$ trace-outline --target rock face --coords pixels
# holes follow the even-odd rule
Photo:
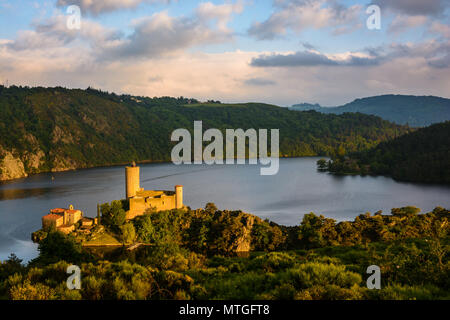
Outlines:
[[[42,149],[38,141],[34,135],[30,134],[24,135],[24,139],[27,143],[27,149],[21,153],[14,149],[9,151],[0,145],[0,181],[10,180],[20,178],[26,177],[30,174],[50,171],[55,172],[66,171],[76,169],[84,166],[69,157],[64,157],[62,149],[51,150],[49,154],[50,161],[47,160],[47,155]],[[53,134],[53,139],[64,145],[74,140],[71,135],[64,135],[62,130],[58,127],[56,127]]]
[[[30,174],[38,173],[41,172],[46,160],[46,155],[41,148],[35,136],[28,134],[23,137],[28,142],[28,150],[21,153],[14,149],[8,150],[0,145],[0,181],[9,180],[26,177]]]
[[[39,168],[45,163],[45,153],[41,150],[39,149],[31,153],[32,152],[27,153],[24,157],[28,167],[30,171],[30,173],[39,172]]]
[[[82,166],[78,165],[75,161],[69,158],[65,158],[58,155],[53,152],[50,152],[50,154],[53,158],[52,167],[51,172],[61,172],[65,171],[74,170]]]
[[[250,215],[248,215],[245,220],[246,220],[243,227],[242,234],[241,236],[236,239],[236,247],[235,252],[237,253],[246,252],[250,252],[251,250],[251,232],[255,221],[255,217]]]
[[[26,177],[28,176],[25,170],[24,164],[20,158],[16,156],[11,152],[0,149],[0,154],[2,155],[0,158],[0,180],[9,180]]]
[[[30,174],[40,173],[46,171],[57,172],[73,170],[84,166],[78,163],[72,159],[61,156],[52,150],[49,155],[52,159],[50,162],[50,170],[47,169],[48,165],[46,162],[46,153],[38,147],[34,148],[33,151],[27,151],[20,155],[16,150],[7,151],[0,146],[0,181],[4,181],[27,177]]]

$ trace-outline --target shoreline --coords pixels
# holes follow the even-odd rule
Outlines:
[[[31,173],[26,176],[5,180],[0,180],[0,184],[6,184],[15,182],[19,180],[30,178],[35,176],[49,174],[58,173],[73,172],[82,170],[86,170],[106,168],[111,168],[124,166],[129,165],[132,162],[125,162],[116,164],[92,166],[75,168],[76,169],[71,169],[55,171],[44,171],[36,173]],[[160,160],[143,160],[141,161],[136,161],[136,164],[165,164],[172,163],[172,161]],[[313,155],[315,156],[292,156],[294,157],[286,156],[280,156],[279,159],[288,159],[309,158],[317,158],[321,157],[326,158],[330,158],[327,156]],[[248,158],[245,159],[248,160]]]

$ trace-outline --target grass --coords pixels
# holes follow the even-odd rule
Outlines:
[[[99,234],[96,239],[83,242],[81,246],[122,246],[123,244],[117,240],[114,236],[106,232],[102,232],[104,233]]]

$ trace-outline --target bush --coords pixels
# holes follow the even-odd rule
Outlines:
[[[345,266],[340,265],[316,263],[317,262],[311,262],[303,264],[296,268],[288,271],[288,276],[292,281],[296,288],[303,289],[309,288],[315,286],[319,286],[334,285],[345,288],[349,288],[355,285],[358,285],[363,281],[360,275],[346,270]]]

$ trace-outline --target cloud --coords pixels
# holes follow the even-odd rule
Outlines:
[[[170,0],[59,0],[55,3],[57,7],[66,7],[72,5],[76,5],[80,7],[83,13],[88,13],[94,15],[99,15],[105,13],[123,9],[133,9],[137,7],[142,3],[170,3]]]
[[[444,38],[445,38],[448,40],[450,40],[450,25],[441,23],[436,21],[437,22],[432,23],[432,24],[429,29],[429,32],[438,34]]]
[[[349,53],[342,55],[331,56],[320,53],[316,51],[299,51],[299,52],[287,54],[278,54],[262,55],[251,60],[251,65],[255,67],[296,67],[303,66],[301,67],[324,66],[372,66],[380,64],[380,57],[372,57],[361,54]]]
[[[268,68],[317,67],[321,66],[326,67],[373,67],[382,65],[392,61],[398,61],[402,59],[420,59],[430,67],[440,69],[450,68],[450,41],[446,40],[442,41],[432,39],[417,43],[393,43],[376,47],[368,47],[356,52],[346,52],[335,54],[327,54],[314,50],[308,50],[295,52],[262,54],[252,59],[250,63],[251,67]],[[441,24],[435,24],[434,29],[445,34],[450,31]]]
[[[352,32],[360,23],[358,18],[362,7],[358,5],[347,7],[336,1],[326,0],[276,0],[274,3],[275,11],[269,18],[261,22],[255,22],[248,31],[249,35],[260,40],[268,40],[276,38],[285,34],[290,30],[300,33],[306,29],[318,29],[331,28],[333,34],[338,34]]]
[[[0,39],[0,75],[11,83],[32,86],[60,86],[84,88],[90,86],[113,92],[147,96],[185,96],[205,100],[211,99],[230,102],[257,101],[285,105],[290,105],[302,101],[315,101],[324,105],[339,105],[357,97],[388,93],[405,94],[417,94],[447,96],[450,85],[449,24],[438,22],[429,23],[427,35],[435,38],[408,43],[394,43],[339,53],[320,52],[317,48],[306,43],[299,52],[279,51],[275,52],[230,50],[226,52],[206,53],[196,49],[207,44],[231,41],[235,35],[229,24],[234,14],[241,13],[239,3],[219,5],[201,4],[187,16],[172,16],[164,11],[136,20],[131,25],[132,31],[128,36],[83,17],[81,30],[67,30],[65,16],[57,16],[32,24],[32,30],[24,30],[14,39]],[[285,1],[276,1],[281,4],[275,10],[282,13],[290,5]],[[329,22],[317,23],[319,27],[337,29]],[[284,31],[296,30],[292,24],[282,24]],[[332,4],[323,2],[322,10]]]
[[[215,5],[210,2],[206,2],[202,3],[198,6],[196,10],[196,14],[198,18],[204,21],[214,20],[216,21],[217,29],[223,32],[228,32],[230,31],[227,25],[233,14],[242,12],[244,8],[242,1],[238,1],[235,3],[227,3],[219,5]]]
[[[171,55],[176,54],[185,49],[199,45],[211,44],[227,42],[231,40],[233,36],[233,32],[227,27],[233,13],[240,12],[243,8],[238,4],[215,5],[209,2],[200,5],[192,16],[188,17],[183,16],[177,17],[172,17],[165,11],[156,13],[151,16],[134,21],[134,32],[129,36],[116,43],[115,47],[108,47],[106,53],[101,56],[107,59],[130,58],[153,58],[168,54]]]
[[[188,17],[170,17],[167,12],[161,12],[135,22],[134,32],[129,37],[122,39],[115,47],[107,48],[103,56],[108,59],[131,58],[141,57],[146,58],[158,57],[165,54],[173,54],[177,53],[181,50],[200,44],[219,42],[224,40],[222,33],[216,33],[200,21],[196,19]]]
[[[248,62],[260,56],[261,52],[244,52],[238,51],[219,53],[195,53],[183,52],[175,56],[163,56],[152,59],[141,59],[130,62],[126,60],[116,60],[97,62],[88,51],[81,48],[49,48],[45,50],[31,50],[15,51],[5,46],[0,46],[0,71],[3,78],[9,79],[10,83],[33,86],[61,86],[83,88],[90,86],[114,92],[145,96],[183,96],[196,98],[204,101],[211,99],[229,102],[257,101],[285,105],[289,105],[302,101],[316,101],[323,105],[336,105],[348,102],[356,97],[388,93],[403,94],[417,94],[447,96],[450,85],[450,73],[448,69],[438,68],[429,64],[425,56],[435,49],[435,44],[430,43],[418,49],[409,46],[397,48],[399,56],[373,67],[330,67],[326,65],[302,68],[300,73],[298,68],[255,68]],[[272,80],[277,83],[262,85],[264,80]],[[410,53],[401,57],[400,52]],[[277,53],[282,56],[289,53]]]
[[[215,5],[209,2],[200,4],[190,16],[183,16],[171,17],[166,10],[152,15],[134,20],[131,25],[133,29],[132,33],[126,37],[122,32],[104,27],[100,24],[86,18],[82,20],[81,29],[69,30],[66,25],[67,15],[60,14],[39,22],[34,23],[34,29],[21,31],[16,39],[7,44],[12,50],[35,50],[68,46],[80,46],[91,53],[92,57],[100,63],[105,60],[125,59],[136,58],[149,59],[169,55],[175,55],[189,48],[197,46],[227,42],[233,39],[233,31],[228,28],[228,24],[234,14],[242,11],[241,2],[229,3],[221,5]]]
[[[411,29],[417,27],[421,26],[427,23],[428,19],[426,16],[422,15],[417,15],[411,16],[403,14],[396,16],[390,25],[388,31],[391,32],[396,33],[400,33]]]
[[[372,4],[376,4],[380,6],[381,10],[388,9],[400,13],[410,15],[416,15],[420,16],[422,15],[439,16],[444,12],[446,8],[449,8],[450,4],[450,0],[402,0],[374,0]]]
[[[98,23],[85,19],[82,22],[82,28],[79,30],[71,30],[66,27],[67,16],[61,15],[56,15],[44,21],[34,23],[34,30],[25,30],[18,32],[18,37],[8,43],[9,47],[15,50],[34,50],[54,48],[68,45],[73,42],[78,40],[83,41],[93,47],[106,47],[111,43],[117,41],[122,35],[121,33],[104,27]]]
[[[244,81],[244,84],[250,86],[269,86],[274,85],[277,83],[274,81],[269,79],[259,78],[251,78]]]
[[[302,42],[301,45],[307,50],[316,50],[317,48],[315,46],[308,42]]]

